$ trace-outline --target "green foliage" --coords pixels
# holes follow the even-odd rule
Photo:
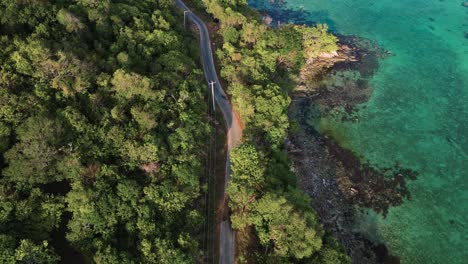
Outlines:
[[[248,226],[252,223],[251,217],[251,213],[254,203],[256,197],[256,193],[254,191],[234,182],[235,181],[230,181],[226,191],[229,198],[229,206],[233,212],[230,218],[231,222],[233,228],[238,229],[243,229]]]
[[[235,105],[238,110],[240,116],[242,121],[249,124],[255,112],[255,107],[253,104],[253,98],[250,90],[246,87],[238,83],[234,83],[234,84],[228,87],[231,93],[232,97],[231,103]],[[226,71],[223,72],[227,78]]]
[[[37,240],[43,240],[48,238],[47,234],[53,230],[59,227],[62,215],[65,205],[62,197],[50,194],[46,194],[37,188],[34,188],[24,193],[18,191],[11,193],[13,191],[4,185],[0,193],[2,200],[0,203],[0,232],[11,235],[15,237],[25,237]]]
[[[57,18],[58,22],[65,26],[66,30],[69,32],[77,32],[83,29],[84,29],[85,26],[76,15],[65,9],[60,9],[58,13],[57,14]]]
[[[52,21],[55,13],[55,6],[48,1],[37,1],[39,0],[28,1],[4,0],[0,2],[0,24],[10,27],[18,26],[22,26],[26,28],[37,25],[39,23]]]
[[[20,263],[29,263],[46,264],[59,263],[60,257],[53,252],[49,247],[47,241],[44,241],[40,244],[36,244],[29,240],[21,240],[19,247],[15,250],[15,254],[16,260]]]
[[[314,228],[316,224],[315,216],[311,213],[300,214],[294,208],[285,198],[274,194],[268,193],[258,200],[252,213],[252,221],[258,235],[261,244],[267,248],[270,246],[272,247],[275,255],[282,257],[290,256],[299,259],[310,256],[321,248],[322,242],[320,235],[316,233]]]
[[[52,120],[44,116],[36,116],[27,119],[23,124],[18,127],[16,131],[18,142],[9,150],[5,153],[4,157],[9,165],[3,172],[4,176],[12,181],[20,183],[31,184],[46,183],[56,181],[61,181],[65,176],[60,171],[58,165],[66,157],[67,151],[63,148],[65,147],[63,127]]]
[[[238,30],[235,28],[230,26],[226,26],[221,30],[221,34],[223,37],[223,42],[226,43],[237,43],[238,40],[240,35]]]
[[[310,211],[310,207],[303,206],[309,201],[302,202],[302,207],[297,207],[283,196],[275,194],[269,190],[265,190],[265,167],[265,162],[260,160],[258,151],[251,145],[243,144],[231,151],[231,165],[232,175],[227,191],[230,198],[229,205],[233,212],[231,219],[233,228],[242,229],[248,226],[253,226],[259,239],[261,245],[265,247],[267,252],[271,251],[276,257],[293,257],[299,259],[311,256],[321,248],[322,241],[321,236],[316,229],[316,219],[314,213]],[[305,200],[299,194],[291,195],[298,198],[292,201]],[[299,210],[306,208],[304,213]]]
[[[303,37],[304,55],[307,59],[312,59],[321,54],[322,53],[331,53],[336,52],[338,48],[337,43],[338,39],[333,35],[328,32],[328,26],[325,24],[318,24],[317,26],[313,27],[297,26],[298,30],[302,33]]]
[[[233,180],[237,183],[241,184],[250,188],[259,189],[263,185],[264,179],[264,170],[263,166],[260,162],[256,149],[251,145],[241,145],[230,152],[231,167]]]
[[[0,153],[6,151],[4,150],[8,149],[9,144],[10,128],[7,126],[2,122],[0,122]]]
[[[48,264],[59,263],[60,258],[53,250],[49,245],[47,241],[41,241],[37,243],[30,240],[26,239],[21,240],[17,246],[14,238],[8,235],[0,234],[0,262],[5,264],[26,263]]]
[[[311,259],[311,263],[318,264],[344,264],[351,263],[350,257],[346,255],[342,246],[336,239],[329,234],[325,234],[324,239],[324,243],[323,247],[318,254]]]
[[[111,82],[113,86],[113,90],[115,91],[117,95],[122,97],[126,99],[130,99],[135,96],[140,96],[144,98],[151,98],[156,96],[152,91],[151,88],[152,85],[150,79],[135,73],[127,73],[123,70],[118,69],[114,74],[113,78]]]
[[[257,112],[255,116],[256,125],[266,132],[266,138],[272,146],[276,147],[279,144],[284,141],[289,124],[286,111],[290,103],[290,98],[281,94],[280,87],[274,84],[270,84],[264,89],[256,99],[255,105]]]
[[[251,217],[250,212],[256,199],[256,194],[263,186],[265,181],[264,166],[260,160],[257,152],[254,146],[245,144],[237,147],[230,152],[231,167],[232,173],[230,182],[227,189],[227,193],[230,198],[229,205],[231,209],[233,209],[234,213],[231,217],[232,226],[240,230],[251,223]]]
[[[10,236],[2,234],[0,234],[0,262],[6,264],[15,264],[15,246],[16,242],[14,238]]]
[[[182,264],[187,263],[191,263],[189,259],[186,258],[182,252],[178,249],[173,247],[170,242],[161,240],[157,240],[153,242],[145,241],[144,240],[141,246],[145,256],[145,260],[149,263],[158,263],[165,264],[180,263]]]
[[[53,263],[58,260],[50,247],[58,233],[66,237],[73,247],[96,263],[194,263],[200,254],[198,242],[203,225],[203,218],[194,203],[200,196],[200,176],[202,172],[204,142],[210,130],[205,121],[206,106],[203,99],[203,73],[195,64],[199,59],[192,46],[195,41],[180,24],[181,13],[174,8],[172,1],[124,1],[14,1],[0,0],[0,263]]]

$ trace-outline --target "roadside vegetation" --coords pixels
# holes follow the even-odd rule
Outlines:
[[[233,228],[238,230],[238,262],[243,263],[349,263],[350,260],[337,241],[324,231],[310,205],[310,198],[298,189],[296,178],[284,149],[285,140],[289,127],[287,112],[290,101],[289,93],[295,87],[295,78],[306,61],[310,62],[321,55],[334,53],[337,49],[337,38],[329,33],[326,25],[311,27],[296,25],[285,25],[275,28],[266,25],[259,15],[251,10],[244,1],[229,1],[203,0],[198,2],[198,9],[205,9],[219,25],[218,36],[223,44],[215,51],[220,64],[220,74],[225,81],[234,109],[238,112],[245,127],[243,143],[231,152],[232,175],[227,192],[230,199],[229,206],[232,211],[231,219]]]
[[[63,234],[74,249],[94,263],[194,263],[200,255],[199,237],[202,233],[203,215],[195,205],[202,188],[200,181],[203,171],[204,142],[210,130],[205,113],[203,74],[197,63],[199,59],[192,35],[182,28],[180,12],[174,8],[171,0],[109,1],[80,0],[76,1],[24,1],[0,0],[0,7],[0,241],[0,263],[56,263],[61,257],[52,235],[62,229],[67,230]]]

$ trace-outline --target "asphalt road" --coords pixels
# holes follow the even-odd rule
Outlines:
[[[225,191],[231,174],[230,167],[230,160],[229,153],[232,148],[239,144],[242,136],[242,129],[239,124],[240,123],[233,111],[229,100],[220,84],[215,68],[209,35],[207,28],[204,22],[192,12],[190,10],[181,0],[174,0],[175,3],[178,8],[185,12],[187,22],[190,21],[195,24],[196,24],[199,29],[199,44],[201,52],[201,58],[208,89],[211,89],[210,83],[214,82],[214,89],[215,99],[218,109],[220,109],[223,115],[228,133],[227,134],[227,142],[228,152],[226,162],[225,184],[224,189]],[[219,263],[224,264],[230,264],[234,263],[234,240],[234,233],[228,218],[220,223],[220,242]]]

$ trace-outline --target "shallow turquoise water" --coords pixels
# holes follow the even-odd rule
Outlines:
[[[322,120],[320,129],[332,135],[344,146],[353,150],[376,166],[390,166],[397,162],[420,172],[418,180],[409,183],[412,199],[400,206],[391,208],[386,219],[374,213],[362,217],[355,227],[370,238],[385,243],[393,254],[400,256],[403,263],[468,263],[468,40],[464,35],[468,30],[468,9],[461,5],[462,1],[444,0],[289,0],[277,7],[283,10],[290,9],[297,12],[282,12],[290,17],[291,22],[310,20],[329,23],[333,29],[342,34],[352,34],[375,40],[386,49],[396,55],[382,61],[379,70],[370,81],[374,89],[372,97],[358,109],[359,122],[355,123],[337,121],[327,118]],[[271,9],[271,1],[251,0],[251,5],[261,9]],[[301,12],[307,17],[300,17]]]

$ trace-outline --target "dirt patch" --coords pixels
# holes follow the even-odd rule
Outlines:
[[[241,119],[240,115],[237,111],[233,111],[235,116],[235,119],[242,131],[243,130],[245,129],[245,126]]]

